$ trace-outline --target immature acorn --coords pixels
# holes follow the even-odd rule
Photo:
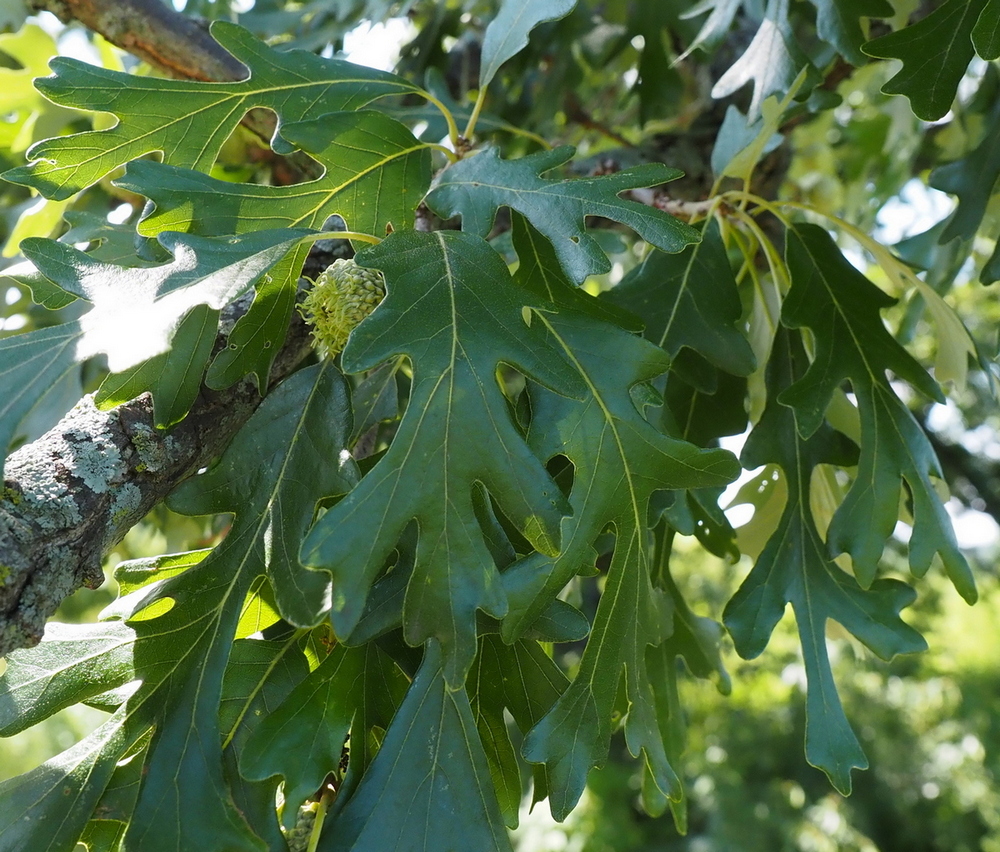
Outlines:
[[[307,322],[312,326],[312,334],[317,345],[331,357],[343,349],[352,330],[375,309],[385,296],[384,278],[380,272],[359,266],[354,260],[338,259],[321,273],[302,303],[303,313]]]

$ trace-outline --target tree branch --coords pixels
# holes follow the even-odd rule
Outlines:
[[[76,21],[169,76],[177,78],[213,82],[242,80],[248,78],[249,70],[225,50],[212,38],[207,29],[191,18],[174,10],[159,0],[25,0],[31,11],[50,11],[64,23]],[[267,143],[273,136],[276,128],[275,115],[269,110],[253,109],[241,120],[244,125]],[[278,182],[287,183],[318,177],[317,164],[308,157],[295,153],[282,158],[291,168],[290,176]]]
[[[103,581],[102,560],[124,535],[176,486],[220,454],[262,401],[261,393],[249,377],[220,392],[203,385],[186,418],[169,431],[155,429],[152,398],[148,393],[107,412],[96,409],[91,395],[83,398],[52,430],[9,456],[6,461],[4,487],[0,497],[0,658],[18,648],[34,646],[42,636],[46,619],[53,614],[64,598],[82,586],[97,588]],[[292,373],[311,350],[311,334],[299,313],[294,312],[285,340],[276,356],[268,379],[271,388]],[[316,242],[304,263],[303,276],[314,279],[337,258],[354,256],[350,241],[333,238]],[[230,332],[254,300],[249,292],[223,310],[213,356],[228,346]]]
[[[263,398],[249,378],[221,392],[204,387],[185,420],[166,433],[155,428],[149,393],[109,411],[99,411],[88,395],[49,432],[11,455],[6,461],[4,487],[0,500],[0,656],[40,641],[46,620],[66,597],[81,586],[95,588],[103,582],[102,561],[107,552],[182,480],[215,458],[253,413]],[[197,23],[154,0],[28,0],[29,8],[54,12],[64,23],[74,18],[116,44],[173,76],[210,81],[243,79],[248,70],[227,53]],[[297,313],[271,370],[271,386],[290,374],[310,350],[309,333]],[[339,239],[315,244],[303,273],[312,278],[337,256],[350,256],[350,244]],[[224,310],[220,327],[229,330],[251,304],[252,293]],[[215,352],[228,345],[228,330],[217,338]],[[269,131],[264,127],[255,129],[267,138]]]
[[[84,397],[50,432],[8,456],[0,508],[0,657],[17,648],[33,646],[40,640],[46,620],[66,597],[82,585],[94,589],[103,582],[102,560],[124,535],[181,481],[216,458],[263,399],[251,379],[245,379],[224,391],[214,391],[204,387],[187,417],[169,432],[155,429],[151,396],[147,393],[110,411],[98,411],[91,396]],[[271,375],[272,386],[292,372],[310,350],[309,331],[296,312],[286,341],[276,358]],[[248,307],[252,295],[236,302],[223,313],[222,328],[229,328]],[[227,345],[228,335],[219,334],[216,351]]]
[[[29,0],[28,7],[34,11],[50,11],[64,23],[76,20],[116,45],[172,76],[187,79],[218,82],[244,79],[249,71],[212,39],[208,32],[194,20],[170,8],[158,0]]]

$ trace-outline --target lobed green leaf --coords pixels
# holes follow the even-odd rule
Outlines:
[[[605,176],[567,180],[544,180],[540,175],[567,162],[573,154],[572,146],[561,147],[513,160],[502,160],[498,149],[490,147],[447,168],[438,178],[426,201],[433,210],[445,218],[461,215],[464,231],[485,237],[491,229],[498,208],[506,206],[522,214],[551,242],[567,276],[579,284],[589,275],[607,272],[611,267],[609,260],[594,237],[585,231],[586,215],[600,216],[627,225],[649,242],[665,251],[676,252],[699,239],[698,232],[661,210],[619,197],[620,193],[633,189],[661,184],[679,177],[682,173],[661,164],[647,164]]]
[[[848,262],[826,231],[814,225],[797,225],[787,231],[787,259],[792,285],[782,310],[782,323],[789,328],[809,327],[816,338],[816,356],[806,373],[781,393],[780,402],[793,408],[799,433],[805,439],[819,429],[834,391],[844,379],[850,379],[861,415],[861,453],[856,480],[834,516],[828,534],[832,553],[849,552],[854,562],[856,575],[866,588],[874,580],[884,544],[897,522],[901,482],[905,480],[913,501],[914,535],[910,544],[910,565],[916,576],[925,573],[935,552],[940,554],[948,574],[963,597],[971,601],[976,597],[974,582],[966,560],[957,546],[952,525],[929,477],[942,478],[940,467],[926,436],[893,389],[886,371],[909,382],[935,401],[943,399],[940,390],[927,373],[886,330],[878,310],[895,303]]]
[[[6,180],[34,188],[49,199],[64,199],[94,183],[120,166],[149,154],[160,153],[165,164],[208,171],[224,143],[250,109],[269,109],[278,115],[279,123],[300,121],[321,114],[357,109],[385,95],[419,92],[418,88],[391,74],[342,61],[323,58],[302,50],[279,52],[268,47],[235,24],[215,20],[210,31],[220,45],[248,68],[248,77],[238,82],[208,83],[140,76],[107,70],[74,59],[59,57],[50,62],[54,74],[35,83],[46,98],[65,106],[114,113],[120,120],[114,127],[49,139],[33,146],[29,153],[32,162],[4,173]]]
[[[335,595],[331,617],[338,636],[349,636],[361,617],[370,588],[407,525],[416,520],[419,530],[415,567],[405,593],[404,626],[407,642],[416,646],[433,637],[441,642],[449,686],[460,687],[475,654],[476,610],[501,618],[508,610],[496,567],[474,509],[474,490],[480,482],[524,536],[543,553],[555,554],[560,548],[560,522],[569,506],[514,424],[495,376],[499,363],[505,363],[561,392],[582,393],[585,387],[562,353],[536,324],[525,325],[524,315],[540,303],[515,287],[500,256],[480,238],[457,232],[400,232],[358,255],[358,263],[383,271],[388,295],[378,308],[353,331],[343,355],[344,367],[355,372],[372,368],[384,361],[406,355],[414,370],[409,403],[389,450],[351,493],[319,519],[303,545],[303,561],[333,572]]]
[[[881,88],[887,94],[904,94],[910,101],[912,110],[920,118],[930,122],[939,119],[950,109],[961,80],[975,53],[972,37],[973,31],[989,0],[948,0],[916,23],[866,43],[862,48],[869,56],[902,60],[903,68]]]

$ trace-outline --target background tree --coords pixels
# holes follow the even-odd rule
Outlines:
[[[9,447],[0,520],[0,652],[10,652],[0,694],[0,733],[11,735],[81,702],[109,714],[89,736],[35,770],[0,784],[0,849],[346,849],[507,848],[530,766],[532,798],[567,818],[621,728],[628,751],[642,760],[641,806],[686,829],[684,672],[729,688],[722,643],[749,660],[761,654],[790,603],[805,677],[805,756],[844,794],[867,759],[838,699],[826,632],[838,624],[883,660],[925,649],[921,632],[901,618],[928,570],[935,564],[969,603],[977,590],[944,504],[946,486],[970,508],[997,514],[999,473],[953,437],[926,431],[947,389],[977,423],[995,419],[997,305],[985,286],[1000,278],[996,206],[1000,2],[675,2],[259,3],[238,15],[227,3],[189,3],[181,15],[158,3],[60,0],[50,10],[91,29],[90,62],[57,57],[51,36],[7,3],[5,177],[8,335],[0,341],[0,442]],[[922,177],[959,200],[952,214],[890,249],[873,235],[882,207]],[[411,31],[394,74],[334,58],[357,23],[404,16]],[[117,596],[93,623],[41,625],[73,588],[102,582],[101,560],[117,547]],[[719,440],[749,432],[739,462],[754,473],[735,499],[754,515],[734,531],[718,500],[742,468]],[[687,558],[686,536],[717,557],[753,563],[739,583]],[[906,547],[886,545],[901,521],[911,529]]]

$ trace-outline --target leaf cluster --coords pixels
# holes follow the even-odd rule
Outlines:
[[[82,742],[31,772],[0,784],[0,849],[285,850],[308,809],[310,850],[505,849],[518,818],[524,768],[558,820],[571,813],[619,729],[643,768],[642,805],[685,828],[683,672],[730,689],[721,654],[726,635],[744,659],[760,655],[790,604],[808,680],[806,756],[843,793],[866,758],[839,701],[826,645],[834,621],[881,658],[924,650],[924,638],[899,616],[917,592],[880,563],[898,521],[910,522],[909,569],[920,579],[936,560],[966,601],[977,591],[940,495],[944,474],[910,400],[942,401],[945,380],[961,385],[986,359],[935,283],[835,213],[791,198],[763,198],[755,184],[785,132],[832,106],[821,83],[832,65],[880,55],[904,60],[883,91],[906,93],[920,119],[944,115],[973,56],[996,59],[998,0],[949,0],[921,21],[866,42],[866,19],[893,15],[885,0],[708,0],[680,14],[674,3],[608,4],[606,27],[594,26],[589,6],[561,0],[505,0],[483,31],[476,72],[455,86],[429,72],[423,84],[306,50],[339,37],[349,16],[304,3],[316,29],[280,51],[231,21],[214,21],[211,36],[248,70],[239,82],[205,83],[138,75],[62,57],[16,101],[21,140],[40,124],[73,131],[39,140],[5,180],[33,190],[72,226],[57,239],[23,216],[17,226],[26,263],[6,273],[33,294],[35,316],[25,333],[0,339],[0,373],[11,392],[0,401],[0,443],[8,448],[86,367],[102,407],[151,393],[159,429],[181,422],[203,386],[220,390],[250,375],[263,392],[297,300],[304,261],[317,240],[350,240],[356,263],[384,275],[386,296],[336,358],[316,357],[271,391],[219,460],[177,488],[168,505],[179,514],[233,516],[220,543],[117,565],[118,598],[93,625],[53,626],[36,649],[13,652],[0,684],[0,735],[10,735],[78,702],[108,710],[108,719]],[[577,151],[579,129],[515,120],[552,107],[544,92],[586,91],[599,63],[615,68],[644,32],[636,88],[640,124],[658,112],[657,86],[684,85],[683,58],[719,45],[734,25],[750,30],[746,49],[718,74],[710,95],[725,99],[752,83],[749,102],[730,102],[718,124],[708,183],[695,201],[673,198],[670,158],[602,169]],[[974,147],[930,177],[960,200],[937,246],[992,225],[991,190],[1000,172],[994,106]],[[677,536],[694,536],[711,555],[753,563],[716,621],[698,614],[675,578],[670,555]],[[937,325],[938,357],[933,376],[886,323],[919,298]],[[424,66],[457,16],[482,14],[479,4],[441,4],[402,61]],[[305,179],[290,184],[226,166],[233,146],[307,168]],[[756,510],[737,535],[719,504],[721,492],[747,469],[764,468],[735,497]],[[119,229],[85,212],[99,192],[143,202]],[[267,149],[241,135],[241,119],[263,109],[277,117]],[[221,351],[214,351],[221,309],[242,297],[250,304]],[[869,278],[848,261],[836,237],[857,239],[874,260]],[[259,1],[245,23],[259,28],[269,11],[292,26],[284,3]],[[39,34],[26,28],[7,51],[16,59]],[[542,76],[537,56],[549,37],[559,47]],[[739,461],[719,440],[749,432]],[[685,55],[672,55],[663,32],[684,34]],[[384,17],[391,3],[356,3],[359,12]],[[1000,278],[996,251],[984,266],[983,282]]]

